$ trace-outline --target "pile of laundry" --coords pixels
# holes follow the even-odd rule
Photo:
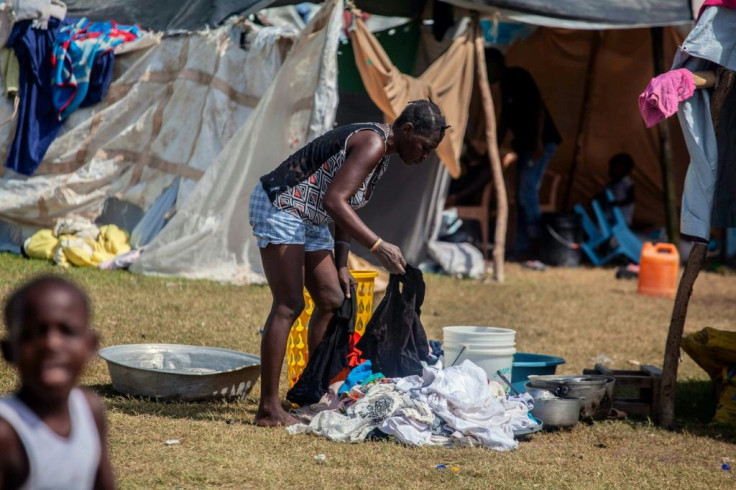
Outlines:
[[[129,234],[115,225],[105,225],[99,228],[88,220],[80,219],[67,219],[59,222],[54,229],[41,229],[25,241],[23,248],[24,254],[30,258],[34,258],[53,261],[58,265],[69,267],[69,265],[106,268],[115,268],[115,261],[121,257],[128,256],[133,253],[129,244]]]
[[[423,374],[399,378],[387,378],[380,374],[375,374],[336,397],[333,392],[327,394],[320,403],[293,411],[294,415],[309,423],[293,425],[286,429],[292,434],[309,433],[344,442],[359,442],[372,438],[394,437],[398,441],[409,445],[454,447],[481,446],[500,451],[513,450],[518,444],[514,436],[514,432],[536,429],[540,423],[529,414],[534,402],[527,393],[517,397],[507,397],[502,386],[494,381],[488,381],[486,372],[467,359],[461,364],[443,369],[441,362],[424,368]]]
[[[140,40],[146,34],[136,26],[124,26],[111,22],[91,22],[86,19],[66,18],[67,6],[59,0],[14,0],[0,4],[0,41],[4,49],[0,56],[6,95],[18,94],[17,105],[17,125],[13,142],[8,152],[5,166],[24,175],[33,175],[66,119],[78,108],[96,104],[103,99],[112,80],[115,53],[126,51],[122,47]]]
[[[486,372],[470,361],[444,369],[436,344],[431,346],[419,318],[426,291],[422,271],[407,265],[405,275],[391,275],[385,296],[374,312],[362,336],[355,334],[356,293],[342,304],[329,326],[324,338],[311,355],[303,373],[286,395],[289,400],[301,406],[293,414],[306,423],[288,427],[291,434],[311,433],[337,441],[357,442],[376,437],[393,437],[400,442],[413,445],[468,446],[482,446],[498,450],[509,450],[518,446],[513,434],[517,431],[532,431],[541,425],[530,414],[532,399],[527,394],[510,399],[500,384],[489,380]]]

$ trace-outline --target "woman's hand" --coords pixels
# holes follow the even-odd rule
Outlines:
[[[395,245],[382,241],[373,253],[374,253],[381,264],[389,273],[402,275],[405,274],[406,261],[403,256],[401,250]]]
[[[338,269],[338,277],[341,288],[343,291],[346,298],[351,298],[351,289],[357,288],[357,282],[351,274],[350,275],[349,267],[345,266]]]

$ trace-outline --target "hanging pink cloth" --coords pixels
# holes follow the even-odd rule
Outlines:
[[[702,5],[699,11],[697,18],[699,19],[703,12],[705,8],[712,6],[716,6],[720,7],[731,8],[731,9],[736,8],[736,0],[706,0]]]
[[[678,109],[679,102],[689,99],[694,94],[695,84],[693,73],[686,69],[679,69],[667,72],[652,79],[646,89],[639,97],[639,108],[642,116],[648,128],[675,114]]]

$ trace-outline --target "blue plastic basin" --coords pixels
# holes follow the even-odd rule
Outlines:
[[[555,374],[557,366],[566,363],[565,359],[559,357],[540,354],[528,353],[515,353],[512,365],[512,384],[517,391],[521,393],[525,392],[525,385],[530,375],[551,375]]]

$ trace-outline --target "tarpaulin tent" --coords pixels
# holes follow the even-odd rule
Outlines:
[[[609,0],[605,1],[571,0],[442,0],[446,3],[472,10],[492,13],[500,9],[505,10],[512,19],[522,22],[551,27],[581,28],[594,29],[605,27],[659,26],[686,23],[693,19],[689,0]],[[208,26],[216,26],[233,14],[243,15],[255,12],[266,7],[302,3],[295,0],[68,0],[69,15],[103,19],[113,18],[122,23],[139,23],[147,28],[161,31],[182,29],[195,30]],[[418,17],[430,0],[356,0],[357,7],[373,14],[400,17]]]

